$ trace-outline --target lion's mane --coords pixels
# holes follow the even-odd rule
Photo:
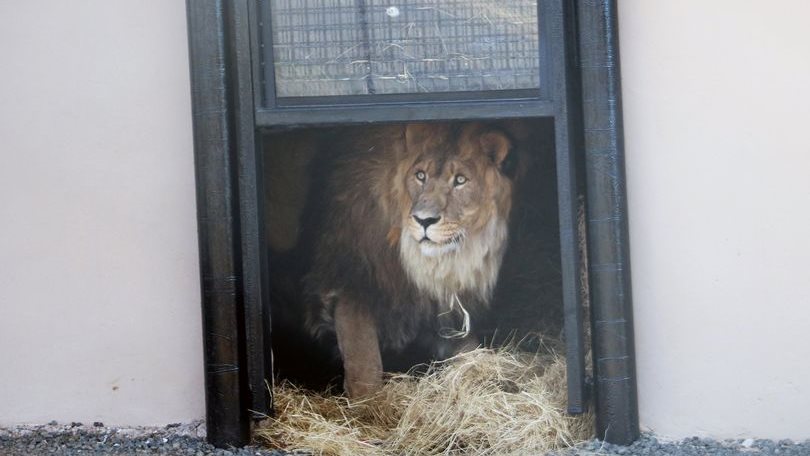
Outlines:
[[[311,268],[305,278],[306,325],[313,334],[320,335],[334,331],[333,308],[339,298],[346,298],[365,307],[376,323],[381,349],[398,351],[416,339],[424,337],[435,340],[444,328],[461,326],[461,313],[450,307],[459,304],[474,320],[488,308],[498,275],[506,245],[513,184],[507,173],[504,157],[495,158],[480,150],[482,138],[492,130],[484,124],[424,124],[410,128],[402,125],[369,127],[362,132],[345,135],[330,145],[336,159],[324,181],[313,184],[328,186],[325,194]],[[474,177],[482,182],[488,196],[477,203],[482,213],[481,228],[467,236],[458,251],[430,257],[421,253],[417,242],[407,235],[403,221],[408,220],[413,202],[405,183],[416,161],[450,148],[463,156],[480,172]]]

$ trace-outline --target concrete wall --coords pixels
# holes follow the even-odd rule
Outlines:
[[[810,113],[810,4],[804,0],[760,1],[718,0],[657,1],[620,0],[620,28],[633,277],[636,324],[641,424],[661,434],[676,437],[696,434],[717,437],[751,436],[804,439],[810,437],[810,345],[807,334],[810,323],[810,137],[807,130]]]
[[[109,424],[163,424],[200,418],[204,415],[203,372],[185,7],[185,1],[29,0],[0,2],[0,234],[0,425],[50,421],[102,421]]]

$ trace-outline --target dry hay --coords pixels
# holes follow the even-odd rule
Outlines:
[[[512,349],[488,349],[480,348],[428,367],[426,373],[421,375],[397,374],[388,379],[383,389],[373,397],[354,401],[341,396],[305,391],[285,382],[275,387],[276,417],[267,419],[255,432],[258,441],[275,449],[315,455],[516,455],[541,454],[572,445],[592,437],[593,421],[591,414],[575,417],[566,414],[566,383],[564,358],[554,353],[530,354]]]

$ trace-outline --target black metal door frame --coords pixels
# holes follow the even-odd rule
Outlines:
[[[577,159],[584,160],[591,320],[597,436],[613,443],[629,444],[639,436],[637,407],[619,71],[616,0],[541,0],[541,7],[553,19],[541,18],[550,30],[554,99],[461,102],[437,104],[435,109],[426,109],[424,104],[403,103],[359,110],[343,110],[348,118],[332,114],[334,122],[370,121],[366,112],[387,112],[387,120],[495,117],[554,116],[557,145],[560,225],[564,290],[566,344],[569,355],[568,376],[569,413],[581,413],[587,406],[582,335],[584,325],[577,281],[579,265],[576,230]],[[298,123],[303,110],[281,113],[264,108],[259,88],[261,52],[258,48],[257,0],[187,0],[193,116],[204,339],[207,429],[209,441],[218,446],[247,444],[253,412],[269,413],[273,401],[264,380],[271,374],[271,355],[265,344],[270,325],[262,300],[266,286],[266,254],[262,248],[260,156],[257,152],[257,129],[277,123]]]

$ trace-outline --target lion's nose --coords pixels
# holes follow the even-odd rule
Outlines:
[[[440,216],[436,217],[432,217],[422,218],[416,215],[413,215],[413,218],[426,230],[429,226],[434,224],[438,222],[441,218]]]

